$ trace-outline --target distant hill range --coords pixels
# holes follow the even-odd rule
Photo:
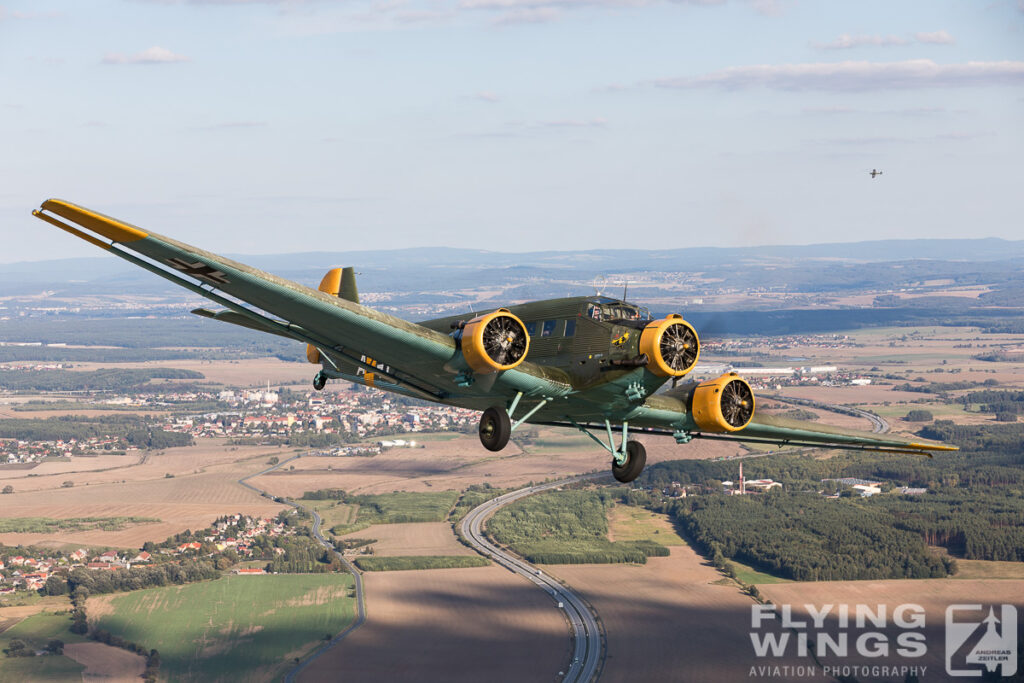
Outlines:
[[[407,292],[418,298],[432,291],[443,301],[454,290],[495,285],[505,288],[520,286],[522,299],[592,293],[594,288],[580,284],[607,276],[646,272],[701,273],[739,288],[762,286],[802,292],[831,291],[903,285],[929,279],[948,278],[959,284],[999,284],[1014,281],[1024,265],[1024,240],[1013,241],[991,238],[942,240],[891,240],[797,246],[762,246],[731,248],[690,248],[663,250],[609,249],[512,253],[452,248],[427,248],[340,252],[313,252],[272,255],[232,255],[236,260],[315,287],[323,273],[333,266],[354,265],[360,273],[359,284],[362,292]],[[155,294],[181,291],[145,272],[111,256],[0,264],[0,296],[37,293],[46,290],[65,295],[71,290],[80,294],[125,293]]]

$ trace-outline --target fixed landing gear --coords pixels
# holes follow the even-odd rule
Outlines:
[[[623,483],[632,482],[640,475],[646,465],[646,450],[641,442],[633,440],[628,440],[628,422],[623,421],[621,428],[621,445],[616,445],[610,418],[604,420],[607,437],[607,443],[603,441],[590,432],[591,426],[578,424],[570,418],[566,418],[568,422],[601,446],[612,455],[612,473],[616,480]]]
[[[326,385],[328,377],[322,372],[318,372],[314,377],[312,383],[315,390],[319,391],[323,390]]]
[[[490,451],[500,451],[506,446],[510,438],[512,429],[511,420],[507,410],[500,408],[491,407],[483,412],[479,425],[479,437],[483,446]]]
[[[623,483],[631,482],[639,476],[643,469],[646,463],[646,450],[642,443],[635,441],[627,441],[625,456],[621,464],[618,457],[613,457],[612,462],[612,473],[616,480]]]

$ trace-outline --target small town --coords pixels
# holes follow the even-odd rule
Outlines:
[[[280,543],[281,538],[295,535],[298,527],[286,524],[293,511],[287,511],[275,518],[255,518],[239,514],[228,515],[218,519],[207,529],[188,535],[195,540],[179,541],[173,538],[159,544],[148,542],[138,551],[86,549],[81,548],[68,552],[41,551],[30,556],[23,555],[24,549],[0,546],[0,595],[8,595],[20,591],[39,591],[58,595],[72,570],[114,571],[202,557],[211,558],[224,557],[217,567],[234,566],[233,573],[241,575],[266,574],[266,568],[257,566],[235,566],[241,561],[267,559],[268,552],[278,557],[287,553]]]

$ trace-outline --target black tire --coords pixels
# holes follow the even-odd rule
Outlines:
[[[315,390],[319,391],[323,390],[326,385],[327,377],[322,373],[318,372],[314,377],[312,383]]]
[[[646,451],[643,445],[637,441],[628,441],[626,449],[627,455],[626,461],[620,466],[616,465],[614,459],[612,463],[612,470],[614,478],[623,483],[631,482],[637,478],[645,467],[646,461]]]
[[[500,451],[506,446],[511,435],[511,420],[506,410],[499,408],[491,407],[484,411],[481,417],[479,425],[479,435],[482,446],[491,451]]]

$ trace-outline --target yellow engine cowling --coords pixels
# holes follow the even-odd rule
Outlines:
[[[693,327],[677,314],[672,314],[667,317],[650,323],[642,331],[639,343],[639,353],[648,355],[648,370],[661,377],[680,377],[691,371],[699,358],[700,345],[698,336]]]
[[[706,381],[698,385],[693,391],[691,408],[693,419],[701,430],[711,432],[733,432],[741,430],[749,424],[754,414],[755,402],[753,393],[748,383],[735,372],[730,372],[715,379]]]
[[[335,268],[328,271],[322,279],[318,289],[322,292],[329,294],[332,296],[338,296],[341,287],[342,275],[342,268]],[[320,364],[320,352],[314,345],[307,344],[306,354],[308,362],[315,364]]]
[[[468,366],[477,374],[487,374],[512,369],[519,365],[525,358],[529,348],[529,336],[522,321],[506,309],[499,309],[493,312],[479,316],[466,323],[462,330],[461,343],[462,354]]]

